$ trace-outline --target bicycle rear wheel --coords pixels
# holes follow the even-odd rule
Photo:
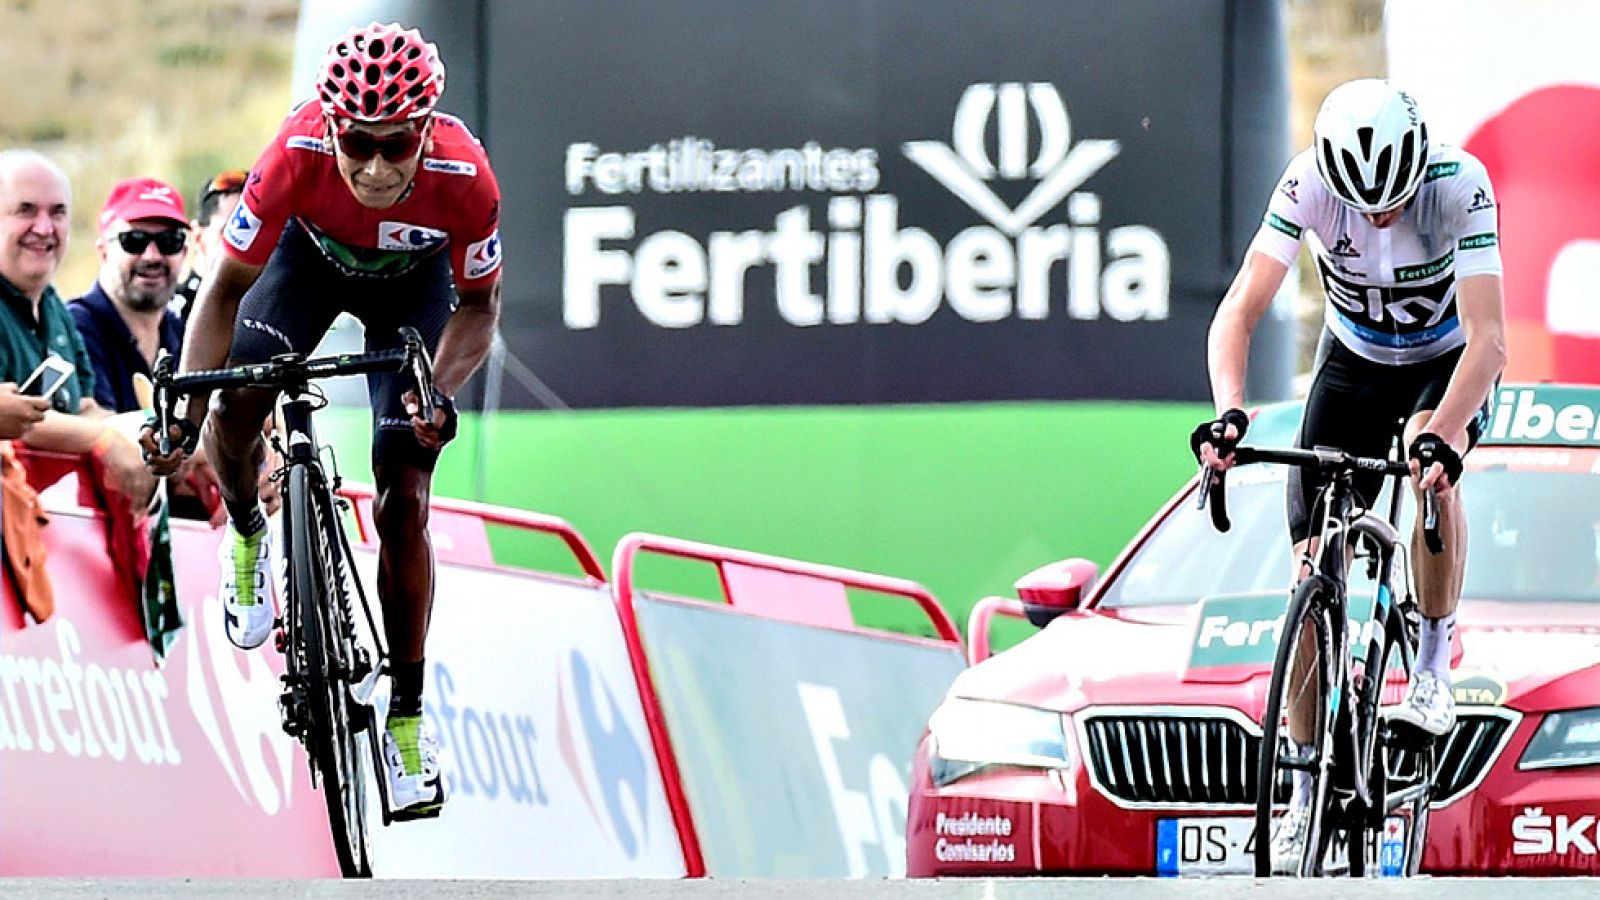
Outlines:
[[[347,877],[371,877],[366,814],[367,753],[360,745],[359,733],[367,724],[366,709],[353,701],[350,694],[352,647],[344,613],[349,607],[337,554],[343,553],[338,541],[329,541],[330,528],[337,527],[331,496],[326,486],[304,466],[293,466],[290,473],[286,503],[290,533],[290,602],[298,614],[305,662],[304,675],[310,723],[305,732],[306,745],[319,774],[341,872]]]
[[[1300,857],[1290,862],[1290,873],[1303,877],[1320,875],[1329,839],[1327,824],[1330,795],[1330,769],[1333,755],[1330,703],[1334,673],[1328,612],[1336,587],[1325,576],[1311,575],[1298,586],[1289,605],[1280,636],[1262,726],[1262,738],[1258,754],[1254,852],[1256,877],[1272,876],[1273,825],[1286,811],[1293,796],[1295,771],[1305,771],[1310,779],[1311,800]],[[1291,738],[1291,713],[1297,709],[1304,717],[1302,735],[1310,739],[1309,749],[1298,749]]]

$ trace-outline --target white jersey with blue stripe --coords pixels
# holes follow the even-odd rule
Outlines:
[[[1290,163],[1273,194],[1262,225],[1249,248],[1291,266],[1308,235],[1326,299],[1325,325],[1338,341],[1363,358],[1382,364],[1405,365],[1432,359],[1466,343],[1456,304],[1457,279],[1473,275],[1501,273],[1495,200],[1487,171],[1479,160],[1460,148],[1439,145],[1431,149],[1423,182],[1395,224],[1378,229],[1329,192],[1319,176],[1311,149],[1301,152]]]

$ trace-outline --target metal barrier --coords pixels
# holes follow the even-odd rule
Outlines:
[[[670,738],[661,700],[645,651],[636,609],[636,562],[641,555],[650,554],[704,562],[717,567],[725,601],[732,609],[756,616],[844,631],[868,632],[842,620],[837,615],[844,588],[856,588],[913,600],[928,617],[940,638],[934,641],[879,631],[875,636],[924,644],[954,644],[959,650],[962,641],[954,623],[927,589],[912,581],[650,534],[631,533],[620,541],[613,555],[613,593],[649,729],[668,794],[668,800],[682,841],[688,876],[699,877],[707,874],[705,858],[684,785],[683,774]],[[833,606],[830,611],[819,616],[784,608],[770,597],[761,598],[750,588],[752,572],[761,574],[753,580],[767,590],[784,583],[796,588],[802,598]],[[839,590],[826,590],[828,584]]]

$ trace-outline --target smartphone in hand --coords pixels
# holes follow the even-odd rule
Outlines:
[[[51,354],[34,370],[19,388],[19,393],[29,396],[49,398],[61,388],[75,371],[75,367],[60,356]]]

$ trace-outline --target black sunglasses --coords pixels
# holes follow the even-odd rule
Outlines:
[[[420,129],[396,133],[379,138],[363,131],[335,129],[335,135],[339,148],[346,157],[356,162],[365,162],[380,154],[387,162],[396,163],[407,161],[416,155],[421,145],[423,136]]]
[[[137,229],[131,229],[117,234],[117,241],[124,252],[134,256],[142,255],[147,248],[153,241],[162,255],[174,255],[181,252],[186,244],[187,232],[182,229],[154,232]]]

